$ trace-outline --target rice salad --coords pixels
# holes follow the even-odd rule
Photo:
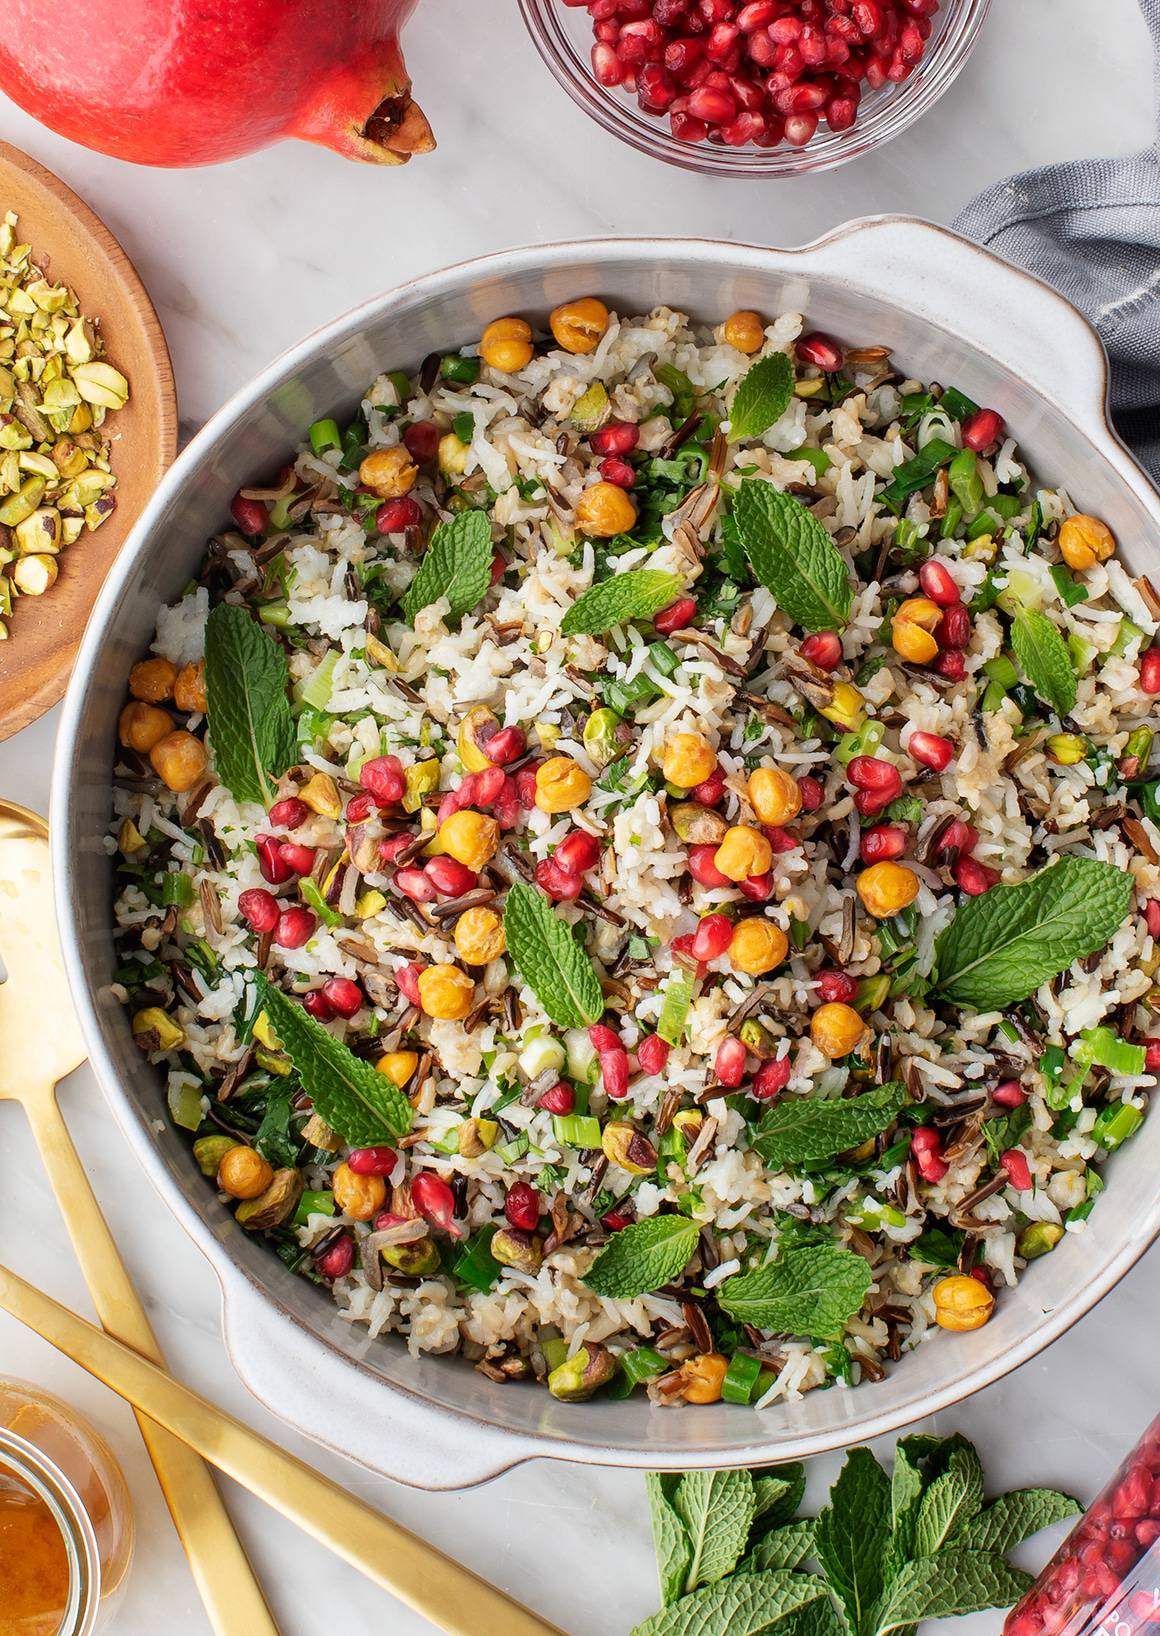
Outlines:
[[[542,337],[519,316],[496,319],[476,344],[376,378],[350,425],[320,419],[290,467],[234,498],[231,519],[129,679],[114,787],[118,992],[207,1183],[283,1261],[332,1295],[345,1319],[425,1352],[459,1352],[493,1381],[537,1381],[563,1400],[645,1391],[654,1402],[768,1404],[830,1384],[869,1381],[937,1332],[978,1329],[1033,1260],[1097,1224],[1106,1158],[1141,1125],[1159,1056],[1154,975],[1160,963],[1160,810],[1150,727],[1160,686],[1157,593],[1121,566],[1109,528],[1029,473],[1000,415],[950,387],[908,379],[884,347],[809,333],[802,315],[737,312],[715,329],[665,307],[623,319],[592,296],[556,308]]]

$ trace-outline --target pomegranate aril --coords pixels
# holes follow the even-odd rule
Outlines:
[[[575,1093],[573,1088],[563,1082],[559,1082],[541,1094],[537,1105],[553,1115],[566,1116],[572,1113],[575,1105]]]
[[[635,473],[632,466],[620,456],[608,456],[600,463],[599,473],[602,480],[622,489],[631,489],[635,481]]]
[[[333,1282],[348,1275],[352,1269],[354,1257],[354,1241],[349,1233],[343,1233],[339,1238],[329,1245],[316,1256],[314,1263],[315,1269],[324,1280]]]
[[[863,862],[872,863],[896,859],[904,855],[909,839],[908,831],[900,824],[889,823],[872,827],[863,833],[860,844],[860,855]]]
[[[489,759],[498,767],[505,766],[516,760],[525,752],[527,744],[526,736],[522,729],[515,727],[507,727],[499,730],[487,741],[485,752]]]
[[[276,802],[270,809],[268,814],[269,822],[277,828],[294,829],[306,822],[309,816],[309,809],[303,801],[295,797],[290,797]]]
[[[1160,693],[1160,647],[1151,647],[1143,654],[1140,662],[1139,679],[1141,690],[1148,695],[1154,696]]]
[[[507,1220],[514,1228],[530,1232],[535,1230],[539,1219],[541,1201],[539,1191],[529,1183],[521,1181],[513,1184],[505,1197],[504,1213]]]
[[[661,1073],[666,1066],[671,1046],[656,1033],[642,1038],[637,1047],[637,1058],[641,1071],[653,1075]]]
[[[554,859],[547,859],[537,863],[535,870],[535,881],[555,902],[566,902],[575,901],[579,896],[583,888],[583,881],[579,875],[565,868]]]
[[[824,803],[825,793],[823,784],[817,779],[809,775],[803,775],[797,780],[802,800],[802,809],[806,812],[819,810]]]
[[[673,136],[679,140],[695,142],[704,140],[708,133],[707,123],[683,111],[670,114],[670,125]]]
[[[621,85],[625,77],[625,67],[611,44],[599,40],[592,48],[591,58],[594,76],[601,85],[611,88]]]
[[[336,1014],[345,1019],[353,1017],[361,1008],[364,1002],[363,994],[357,983],[350,979],[336,976],[326,980],[322,986],[322,992]]]
[[[293,871],[282,855],[282,843],[274,836],[258,833],[254,843],[260,871],[264,880],[273,885],[283,884],[292,878]]]
[[[1003,434],[1004,420],[995,410],[982,407],[962,422],[961,433],[963,446],[980,453],[995,444]],[[913,24],[903,31],[900,41],[900,50],[905,58],[917,62],[922,55],[922,38]],[[917,55],[911,57],[910,53],[917,49]]]
[[[971,615],[965,605],[958,603],[946,608],[933,634],[941,649],[964,649],[970,644],[972,629]]]
[[[656,614],[653,621],[654,627],[660,635],[667,635],[688,627],[696,617],[697,605],[693,597],[681,597]]]
[[[395,1168],[397,1161],[397,1153],[391,1148],[385,1145],[354,1149],[349,1155],[346,1162],[350,1170],[357,1174],[368,1175],[389,1176]]]
[[[941,773],[949,766],[954,756],[955,747],[951,740],[941,736],[921,731],[915,731],[910,736],[907,748],[912,759]]]
[[[738,884],[741,892],[747,899],[757,902],[767,902],[773,893],[774,883],[772,873],[768,873],[748,877]]]
[[[293,906],[281,912],[274,930],[273,940],[277,946],[291,949],[302,947],[313,934],[316,926],[316,920],[313,913],[301,906]]]
[[[622,1046],[616,1049],[598,1053],[603,1088],[607,1096],[613,1100],[621,1100],[626,1096],[628,1088],[628,1056]]]
[[[263,532],[268,524],[269,516],[267,508],[261,501],[246,498],[239,492],[230,503],[230,510],[233,520],[240,531],[245,535],[254,536]]]
[[[279,854],[284,864],[297,876],[311,873],[315,860],[315,850],[300,843],[289,841],[282,841],[279,848]]]
[[[735,24],[721,22],[712,27],[706,41],[706,54],[714,63],[725,63],[733,52],[740,37],[740,30]]]
[[[726,92],[706,84],[695,90],[689,98],[689,114],[707,124],[723,125],[729,122],[736,116],[737,106],[732,96]]]
[[[835,632],[819,632],[808,637],[800,644],[799,651],[801,656],[824,671],[830,671],[836,668],[841,662],[843,655],[841,639]]]
[[[570,872],[581,874],[593,868],[600,859],[601,845],[597,838],[581,830],[572,830],[557,846],[554,853],[555,861]]]
[[[278,922],[281,911],[278,901],[271,893],[262,888],[254,888],[242,892],[238,899],[238,908],[243,917],[254,931],[263,934],[273,931]]]
[[[1030,1169],[1026,1155],[1018,1147],[1002,1152],[1000,1159],[1001,1167],[1006,1170],[1009,1184],[1018,1191],[1029,1191],[1033,1185]]]
[[[1145,1042],[1145,1066],[1147,1072],[1154,1073],[1160,1072],[1160,1039],[1154,1039]]]
[[[953,681],[960,681],[964,679],[966,672],[965,660],[962,652],[958,650],[947,650],[940,653],[933,663],[932,668],[943,676]]]
[[[404,431],[402,437],[403,444],[416,462],[422,464],[434,461],[437,455],[439,442],[442,435],[440,429],[435,423],[428,421],[412,422]]]
[[[835,372],[841,369],[844,361],[844,354],[839,344],[830,337],[819,332],[815,332],[799,340],[796,344],[795,351],[798,359],[804,363],[811,364],[827,373]]]
[[[681,84],[687,84],[687,77],[705,55],[705,41],[699,38],[681,38],[670,42],[665,48],[664,65]],[[601,433],[596,433],[590,440],[593,448],[600,452],[629,452],[628,449],[618,449],[599,450],[597,440]],[[628,448],[636,447],[636,436]]]
[[[364,763],[359,774],[360,785],[367,790],[380,806],[392,805],[402,800],[406,787],[405,773],[398,756],[388,755],[375,758]]]
[[[997,883],[1000,878],[999,872],[970,857],[960,857],[954,865],[953,872],[956,882],[962,891],[971,896],[982,895]]]
[[[626,422],[612,421],[599,430],[592,433],[589,442],[594,452],[600,456],[615,455],[625,456],[635,448],[639,440],[639,428],[634,424]]]
[[[716,867],[714,860],[718,847],[710,843],[690,846],[688,852],[688,864],[689,872],[697,883],[707,888],[718,888],[727,887],[732,884],[729,878]]]
[[[723,768],[717,767],[709,778],[689,790],[689,799],[702,806],[715,807],[723,800],[726,793],[726,775]]]
[[[693,934],[692,953],[698,961],[707,962],[723,955],[730,945],[734,928],[728,917],[722,914],[709,914],[701,920]]]
[[[747,1052],[744,1043],[734,1036],[729,1036],[721,1042],[717,1050],[714,1062],[715,1075],[720,1084],[727,1088],[737,1088],[745,1077]]]
[[[850,98],[833,97],[826,108],[826,120],[832,131],[836,133],[850,129],[854,125],[857,114],[857,104]]]
[[[413,1204],[424,1218],[457,1238],[463,1236],[463,1228],[454,1220],[455,1212],[454,1196],[448,1183],[428,1171],[413,1177],[411,1184],[411,1196]]]
[[[934,851],[936,856],[946,855],[953,850],[958,855],[969,855],[978,843],[978,832],[970,825],[957,817],[947,827],[939,839]]]
[[[778,7],[776,0],[749,0],[749,3],[743,5],[736,18],[737,27],[744,33],[749,33],[758,28],[766,27],[777,17]]]
[[[433,902],[437,895],[436,887],[422,868],[415,866],[409,866],[397,870],[394,877],[394,884],[401,893],[411,901],[418,903]]]
[[[304,994],[302,1002],[304,1010],[315,1020],[320,1023],[326,1023],[332,1021],[335,1015],[334,1008],[320,988]]]
[[[1027,1094],[1017,1080],[1008,1080],[997,1085],[992,1093],[992,1100],[996,1106],[1011,1110],[1022,1105],[1027,1101]]]
[[[822,1001],[826,1003],[838,1003],[849,1004],[856,997],[858,985],[856,979],[844,972],[831,970],[820,972],[817,977],[818,992]]]
[[[946,564],[937,558],[928,558],[919,569],[919,582],[924,595],[939,606],[945,609],[960,603],[961,599],[959,589],[954,578]]]
[[[421,997],[418,982],[419,975],[424,968],[418,962],[409,962],[395,969],[394,976],[399,990],[412,1006],[420,1006]]]
[[[847,780],[857,789],[889,794],[889,800],[897,799],[902,793],[903,786],[902,779],[897,767],[881,758],[866,756],[857,756],[850,761],[847,768]]]
[[[778,1096],[787,1084],[791,1074],[791,1064],[788,1056],[772,1059],[763,1063],[755,1075],[751,1087],[752,1095],[759,1100],[771,1100]]]
[[[422,512],[418,502],[408,495],[389,500],[378,509],[375,518],[375,528],[381,534],[394,534],[403,532],[409,528],[416,527],[422,522]]]

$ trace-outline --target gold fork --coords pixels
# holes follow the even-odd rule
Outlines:
[[[55,1084],[85,1061],[86,1052],[71,1002],[55,932],[46,824],[36,813],[0,799],[0,950],[8,975],[0,985],[0,1097],[23,1105],[97,1312],[104,1329],[155,1363],[163,1363],[161,1351],[106,1223],[57,1104]],[[138,1411],[138,1423],[212,1627],[218,1636],[279,1636],[277,1626],[207,1466],[191,1448]]]

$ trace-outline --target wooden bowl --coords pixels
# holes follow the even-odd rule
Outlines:
[[[52,278],[74,288],[84,314],[99,322],[106,356],[130,381],[129,404],[105,422],[111,442],[111,466],[117,478],[116,509],[108,521],[61,552],[59,579],[45,596],[17,598],[0,653],[0,741],[36,720],[62,697],[87,618],[105,576],[141,510],[177,451],[177,409],[171,362],[162,329],[147,292],[123,249],[100,219],[65,184],[18,149],[0,141],[0,218],[9,209],[18,213],[20,241],[31,244],[35,259]]]

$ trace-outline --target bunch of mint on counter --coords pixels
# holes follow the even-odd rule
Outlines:
[[[1083,1511],[1072,1497],[1046,1488],[1016,1490],[985,1503],[982,1465],[974,1446],[961,1436],[913,1435],[898,1441],[890,1477],[868,1448],[852,1448],[818,1518],[799,1517],[806,1481],[800,1463],[752,1471],[712,1471],[646,1476],[663,1607],[633,1630],[632,1636],[806,1636],[910,1636],[920,1622],[1014,1604],[1032,1580],[1008,1562],[1006,1553],[1038,1530]]]

